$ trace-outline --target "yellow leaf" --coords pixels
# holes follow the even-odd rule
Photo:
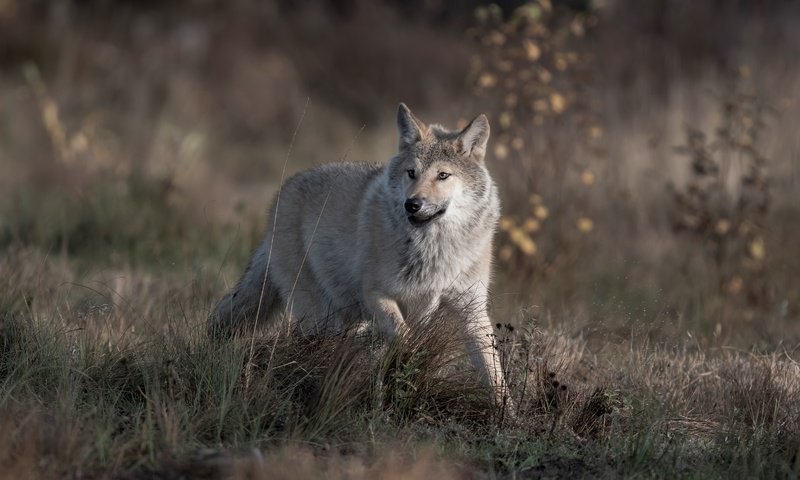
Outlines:
[[[541,70],[539,74],[539,78],[540,82],[544,84],[548,84],[551,82],[552,78],[552,74],[547,70]]]
[[[501,231],[510,231],[514,226],[514,221],[512,218],[506,217],[502,217],[499,221],[499,227]]]
[[[502,128],[507,128],[511,126],[513,119],[513,115],[509,112],[502,112],[499,117],[499,123]]]
[[[547,207],[543,205],[537,205],[534,209],[534,216],[540,220],[543,220],[547,218],[549,214],[549,211]]]
[[[79,132],[71,139],[70,144],[70,149],[75,153],[80,154],[85,152],[88,150],[89,144],[88,140],[85,134],[81,132]]]
[[[494,152],[495,156],[500,160],[505,159],[508,155],[508,150],[507,146],[501,143],[498,143],[495,147]]]
[[[537,219],[533,218],[528,218],[523,225],[523,229],[527,232],[532,233],[537,232],[540,228],[540,223]]]
[[[535,254],[537,250],[537,245],[532,239],[526,232],[519,228],[513,228],[510,233],[510,237],[513,243],[525,254],[529,256]]]
[[[529,256],[535,255],[538,250],[536,243],[527,236],[523,241],[520,242],[518,246],[523,253]]]
[[[581,173],[580,180],[581,178],[581,183],[587,186],[592,186],[595,182],[595,175],[592,171],[588,169],[584,169]]]
[[[766,252],[765,244],[762,238],[758,237],[749,243],[749,252],[752,257],[757,260],[762,260],[765,258]]]
[[[550,95],[550,105],[554,113],[559,114],[565,110],[566,106],[566,100],[564,96],[559,93],[555,92]]]
[[[526,233],[521,229],[515,227],[510,230],[509,235],[510,239],[516,244],[518,245],[522,242],[528,237]]]
[[[540,58],[541,54],[541,50],[539,46],[535,43],[529,40],[524,40],[524,48],[528,59],[532,61],[536,61]]]
[[[590,218],[586,217],[580,217],[577,222],[577,226],[580,231],[586,233],[593,231],[593,222]]]
[[[495,86],[497,82],[497,80],[495,76],[488,72],[484,72],[479,76],[478,81],[478,85],[482,88],[491,88]]]

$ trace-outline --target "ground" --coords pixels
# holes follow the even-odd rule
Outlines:
[[[0,197],[0,478],[476,478],[642,477],[796,478],[800,472],[800,260],[795,251],[800,232],[798,64],[797,7],[782,2],[686,5],[679,2],[532,2],[521,7],[450,7],[436,3],[311,2],[298,9],[289,4],[181,2],[169,7],[125,2],[47,3],[0,1],[0,186],[6,194]],[[491,315],[502,327],[501,351],[516,409],[493,405],[454,338],[462,312],[444,310],[432,322],[387,346],[368,331],[321,338],[303,337],[279,325],[221,342],[205,337],[207,314],[239,275],[264,228],[266,206],[285,176],[325,161],[386,161],[397,146],[393,112],[402,100],[423,119],[455,126],[484,111],[493,126],[486,163],[502,193],[503,213],[496,239]]]

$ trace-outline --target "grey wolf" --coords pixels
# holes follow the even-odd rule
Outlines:
[[[507,392],[494,342],[496,336],[486,308],[492,267],[492,241],[501,209],[497,189],[486,167],[485,158],[490,129],[486,115],[479,115],[461,131],[452,131],[436,124],[426,125],[401,103],[396,114],[400,148],[386,165],[347,163],[327,164],[295,175],[286,181],[272,205],[268,218],[268,229],[237,285],[219,302],[211,316],[210,332],[233,331],[250,321],[263,321],[282,315],[305,331],[341,331],[354,315],[372,323],[389,342],[415,322],[430,317],[443,302],[471,309],[464,320],[463,335],[471,360],[486,384],[494,389],[496,399],[501,402]]]

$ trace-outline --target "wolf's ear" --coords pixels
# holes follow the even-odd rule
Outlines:
[[[459,135],[457,140],[460,144],[461,151],[466,155],[471,156],[481,163],[484,159],[487,144],[490,134],[490,126],[487,118],[483,113],[470,122]]]
[[[399,136],[399,149],[403,149],[418,142],[422,139],[423,133],[427,128],[422,121],[417,118],[404,103],[400,103],[398,107],[397,116],[397,124]]]

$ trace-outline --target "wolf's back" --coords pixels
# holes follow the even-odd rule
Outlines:
[[[332,234],[340,234],[344,239],[352,235],[357,222],[359,206],[370,184],[383,170],[382,166],[359,163],[336,163],[325,165],[296,174],[287,180],[273,203],[268,220],[268,230],[274,228],[276,235],[275,241],[284,243],[281,237],[294,238],[299,233],[306,247],[319,241],[323,241]],[[298,245],[285,245],[290,248]]]

